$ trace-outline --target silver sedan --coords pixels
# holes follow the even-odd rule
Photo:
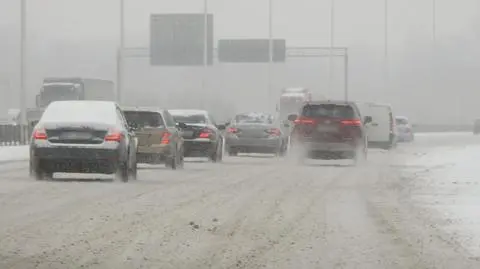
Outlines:
[[[256,153],[273,154],[281,156],[286,154],[288,142],[288,136],[281,130],[279,122],[274,119],[274,117],[268,114],[260,113],[245,113],[243,114],[236,115],[229,125],[227,129],[225,142],[227,151],[230,156],[235,156],[239,153]]]

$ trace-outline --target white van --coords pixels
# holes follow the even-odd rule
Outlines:
[[[387,104],[382,104],[367,102],[363,103],[357,103],[357,104],[363,117],[369,116],[373,119],[370,123],[366,124],[368,139],[369,148],[376,148],[389,149],[393,148],[396,144],[396,136],[395,120],[391,106]]]

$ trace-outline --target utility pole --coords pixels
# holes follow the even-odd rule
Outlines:
[[[273,95],[273,88],[272,81],[273,73],[272,75],[273,69],[273,24],[273,16],[272,12],[273,4],[273,0],[269,0],[268,5],[268,15],[269,47],[269,52],[268,73],[268,102],[273,104],[272,111],[273,113],[275,110],[275,103],[272,101],[274,100]]]
[[[26,55],[27,51],[26,40],[27,39],[26,34],[26,26],[27,20],[26,15],[27,17],[26,10],[26,0],[21,0],[21,39],[20,72],[20,91],[19,96],[21,116],[21,144],[26,143],[27,139],[27,129],[25,125],[27,125],[26,112],[27,114],[26,101],[27,84],[26,73]]]
[[[335,42],[334,44],[335,32],[335,0],[331,0],[330,11],[330,45],[329,70],[329,78],[328,87],[329,87],[328,91],[333,94],[334,66],[334,48]]]
[[[387,96],[389,89],[390,85],[389,76],[389,47],[388,49],[389,44],[388,42],[389,34],[388,36],[389,30],[389,6],[388,4],[389,0],[384,0],[384,88],[383,90],[387,92]]]
[[[125,43],[125,31],[124,27],[125,21],[125,0],[120,0],[120,43],[117,55],[117,101],[118,103],[122,103],[123,95],[123,83],[124,63],[124,57]]]
[[[202,92],[207,94],[207,87],[208,65],[208,0],[204,0],[204,6],[203,15],[204,19],[203,36],[203,57],[202,88]],[[202,93],[201,97],[202,107],[205,108],[205,100],[204,95]],[[208,92],[207,96],[211,96]]]

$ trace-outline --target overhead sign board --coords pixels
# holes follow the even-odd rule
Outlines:
[[[204,14],[152,14],[150,21],[150,53],[151,65],[164,66],[199,66],[204,64],[205,20]],[[213,64],[213,14],[207,14],[207,43],[207,65]]]

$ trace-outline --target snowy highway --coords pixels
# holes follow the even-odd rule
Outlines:
[[[110,177],[95,181],[89,176],[63,176],[53,181],[35,181],[28,178],[28,161],[0,162],[0,268],[118,268],[365,268],[480,268],[480,168],[476,162],[480,156],[480,138],[469,134],[419,134],[413,144],[402,144],[393,151],[370,150],[368,162],[358,167],[350,166],[350,161],[310,161],[302,166],[285,159],[260,156],[225,157],[223,164],[215,164],[196,159],[186,162],[184,171],[172,171],[161,166],[141,166],[138,180],[125,183],[111,182]]]

